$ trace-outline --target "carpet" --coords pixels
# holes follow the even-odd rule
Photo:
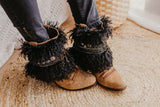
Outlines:
[[[26,79],[24,72],[24,66],[26,62],[21,56],[14,62],[10,64],[4,74],[2,84],[0,91],[0,107],[159,107],[160,103],[160,47],[159,49],[160,43],[160,35],[152,32],[143,28],[128,20],[121,26],[113,31],[113,38],[109,40],[109,44],[113,52],[114,61],[114,65],[118,71],[119,71],[127,85],[128,86],[126,90],[118,92],[119,91],[112,91],[108,89],[103,88],[97,84],[94,86],[88,89],[77,91],[67,91],[60,88],[53,83],[48,84],[28,77]]]

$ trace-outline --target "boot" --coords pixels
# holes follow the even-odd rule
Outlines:
[[[71,31],[71,36],[74,41],[73,48],[70,49],[70,52],[74,55],[75,61],[75,62],[82,70],[87,71],[89,70],[91,72],[96,76],[97,80],[98,83],[108,88],[116,90],[121,90],[126,88],[126,85],[123,83],[121,78],[118,72],[114,69],[113,64],[112,52],[107,44],[107,40],[111,35],[112,37],[112,28],[108,25],[112,22],[105,17],[102,17],[101,19],[101,23],[100,25],[93,28],[89,28],[88,26],[80,24],[76,25],[76,28]],[[112,80],[114,77],[114,81]],[[110,76],[105,76],[108,75]]]
[[[96,79],[94,75],[93,77],[93,75],[83,71],[79,68],[78,67],[74,70],[76,71],[70,75],[68,79],[63,79],[60,81],[56,81],[56,84],[61,87],[68,90],[77,90],[84,89],[88,88],[92,86],[96,83]]]
[[[95,74],[96,78],[97,78],[97,82],[101,85],[110,89],[120,91],[125,89],[126,88],[126,84],[125,84],[117,70],[113,67],[111,67],[108,71],[107,69],[102,72],[98,73]]]
[[[30,76],[37,79],[48,83],[51,82],[55,82],[61,87],[65,89],[72,90],[77,90],[86,88],[91,86],[95,84],[96,80],[96,78],[92,75],[88,73],[86,73],[76,67],[74,60],[68,51],[64,48],[64,44],[66,43],[66,36],[63,32],[63,31],[56,27],[50,24],[51,25],[44,25],[44,26],[47,30],[48,33],[50,37],[51,38],[47,41],[41,42],[42,43],[32,42],[24,42],[22,49],[22,53],[26,58],[27,56],[29,61],[28,64],[26,66],[26,76]],[[85,82],[84,80],[85,78]]]
[[[30,76],[39,80],[47,82],[52,82],[59,81],[65,79],[69,79],[73,72],[79,72],[79,69],[76,69],[75,62],[74,64],[74,60],[70,54],[65,48],[64,50],[64,45],[66,41],[65,35],[62,30],[57,27],[53,24],[51,23],[47,23],[49,24],[43,26],[38,7],[37,2],[36,0],[0,0],[0,3],[10,19],[15,27],[16,27],[23,37],[25,38],[26,42],[23,43],[22,49],[22,53],[26,59],[27,57],[29,61],[25,66],[26,70],[25,69],[26,76]],[[83,78],[88,77],[92,78],[92,82],[87,82],[91,80],[89,78],[82,82],[80,78],[77,79],[78,76],[75,77],[74,82],[80,85],[82,87],[77,88],[77,85],[73,84],[70,85],[72,85],[72,89],[78,89],[85,88],[89,86],[92,86],[96,81],[95,82],[95,77],[87,73],[81,73],[77,74],[79,75]],[[69,87],[66,87],[67,82],[66,82],[61,83],[61,84],[63,88],[67,89]]]

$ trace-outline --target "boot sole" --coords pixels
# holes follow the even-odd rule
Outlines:
[[[60,86],[55,82],[56,85],[61,88],[68,91],[78,91],[91,88],[92,87],[96,85],[97,83],[96,81],[94,84],[87,87],[86,87],[79,89],[67,89]]]
[[[106,89],[108,89],[112,91],[122,91],[126,89],[127,87],[128,86],[124,87],[126,88],[120,89],[111,88],[101,85],[98,81],[97,84]]]

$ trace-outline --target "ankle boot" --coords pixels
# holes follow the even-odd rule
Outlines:
[[[88,88],[92,86],[96,83],[96,79],[95,76],[94,76],[91,74],[83,71],[79,68],[77,67],[75,70],[75,72],[71,73],[68,79],[63,79],[60,81],[56,81],[56,84],[61,87],[68,90],[77,90],[84,89]]]
[[[25,66],[26,70],[25,69],[26,76],[30,76],[39,80],[47,82],[57,82],[64,79],[66,80],[71,78],[72,73],[75,74],[74,71],[75,72],[79,72],[79,69],[76,69],[75,62],[74,64],[74,60],[72,57],[64,47],[64,45],[66,41],[65,35],[62,30],[55,26],[51,23],[47,23],[49,24],[43,26],[38,7],[37,2],[36,0],[0,0],[0,3],[10,19],[15,27],[16,27],[23,37],[25,38],[26,42],[23,43],[22,49],[22,53],[26,59],[27,57],[29,61]],[[78,89],[85,88],[89,86],[92,86],[96,81],[95,82],[95,77],[87,73],[82,73],[82,72],[75,75],[77,75],[74,80],[74,83],[69,85],[72,85],[72,88],[68,88],[73,90]],[[66,89],[68,89],[67,85],[64,85],[69,83],[65,82],[61,82],[60,86]],[[82,81],[82,79],[78,77],[80,77],[85,78],[86,76],[91,78],[87,78],[86,81]],[[77,87],[77,84],[81,86],[82,87]]]
[[[73,47],[70,50],[70,51],[73,55],[75,59],[75,62],[82,70],[87,71],[89,70],[91,72],[96,76],[97,80],[98,83],[108,88],[116,90],[121,90],[126,88],[126,86],[122,81],[118,72],[114,69],[113,68],[113,62],[112,53],[107,43],[107,39],[111,36],[112,36],[112,28],[108,25],[112,22],[105,17],[102,17],[101,20],[101,25],[98,26],[93,28],[90,28],[85,25],[80,24],[76,25],[76,28],[71,31],[71,36],[74,41]],[[114,77],[114,81],[112,80]],[[108,76],[105,75],[110,75]]]
[[[86,88],[95,84],[96,80],[94,76],[88,73],[85,73],[76,67],[74,60],[68,51],[64,47],[65,42],[66,44],[66,39],[65,35],[62,30],[50,24],[51,25],[44,25],[50,37],[51,38],[47,41],[41,42],[42,43],[32,42],[25,42],[23,43],[22,52],[23,55],[28,58],[29,61],[25,68],[26,68],[26,72],[25,70],[27,76],[30,76],[39,80],[47,82],[55,82],[61,87],[65,89],[71,90],[75,90],[82,89]],[[85,82],[84,80],[85,78]]]
[[[97,79],[97,82],[101,85],[108,88],[116,91],[120,91],[125,89],[126,87],[126,85],[122,79],[118,71],[113,67],[111,67],[108,71],[107,69],[102,72],[96,73],[95,75]]]

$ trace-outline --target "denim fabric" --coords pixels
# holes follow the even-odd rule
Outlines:
[[[28,41],[35,41],[40,42],[50,39],[46,30],[43,26],[39,11],[38,7],[37,2],[36,0],[0,0],[0,3],[15,27],[17,28],[24,38]],[[68,0],[68,4],[69,3],[76,23],[78,24],[82,23],[87,25],[90,27],[99,26],[97,25],[101,24],[97,10],[95,2],[95,0]],[[28,36],[24,30],[24,27],[29,33],[33,36]]]
[[[74,18],[76,23],[78,24],[82,23],[88,25],[90,27],[94,27],[99,25],[100,24],[101,24],[97,10],[95,0],[67,0],[69,4]]]
[[[11,20],[13,24],[19,31],[22,35],[27,41],[34,41],[41,42],[49,39],[49,38],[48,34],[46,30],[43,26],[39,11],[38,7],[37,2],[36,0],[0,0],[0,3],[3,8],[7,14],[8,16]],[[30,37],[24,32],[24,28],[29,32],[32,37]]]

